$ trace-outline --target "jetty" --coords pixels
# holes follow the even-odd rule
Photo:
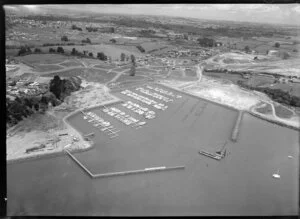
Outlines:
[[[86,137],[94,136],[95,133],[93,132],[90,133],[86,134],[83,136]]]
[[[221,160],[223,157],[223,155],[215,154],[217,153],[212,153],[202,150],[198,152],[200,153],[199,154],[212,158],[216,160]]]

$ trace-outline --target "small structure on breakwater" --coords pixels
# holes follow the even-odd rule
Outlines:
[[[209,152],[202,150],[198,152],[199,154],[212,158],[216,160],[220,160],[226,156],[226,151],[225,146],[227,145],[227,141],[226,141],[220,150],[219,150],[214,153]]]

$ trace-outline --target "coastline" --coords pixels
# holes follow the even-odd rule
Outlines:
[[[271,119],[266,116],[264,116],[260,114],[255,113],[251,111],[245,111],[249,114],[253,116],[266,121],[277,125],[292,129],[298,131],[300,130],[300,127],[296,127],[285,123],[283,123],[279,121]]]
[[[84,140],[84,133],[82,133],[76,129],[67,121],[69,117],[73,116],[81,111],[88,110],[103,106],[104,105],[114,104],[120,102],[122,102],[122,100],[113,95],[111,96],[115,99],[106,101],[98,105],[85,108],[81,108],[76,110],[75,111],[70,113],[63,118],[63,121],[66,126],[71,129],[76,133],[77,133],[79,138],[80,138],[80,142],[87,144],[87,147],[83,148],[75,148],[69,147],[68,150],[73,153],[77,153],[87,151],[93,148],[95,145],[94,141],[89,138],[89,140],[88,141]],[[51,158],[65,155],[65,148],[60,149],[62,150],[42,154],[38,154],[30,156],[22,157],[6,160],[7,165],[11,164],[20,163],[28,161],[37,160],[44,158]]]
[[[238,109],[232,106],[224,104],[208,99],[204,98],[188,92],[183,91],[178,88],[173,87],[169,85],[163,84],[159,82],[157,82],[158,84],[166,87],[183,93],[187,95],[202,99],[203,100],[226,108],[229,109],[237,111],[240,111],[240,109]],[[283,122],[269,118],[266,117],[260,114],[258,114],[254,112],[250,109],[251,110],[244,110],[244,112],[246,112],[258,118],[274,124],[281,126],[299,131],[300,129],[300,127],[293,126]]]

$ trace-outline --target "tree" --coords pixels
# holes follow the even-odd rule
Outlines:
[[[57,99],[60,99],[62,91],[62,81],[58,75],[55,75],[53,79],[50,82],[49,90],[55,95]]]
[[[274,45],[274,47],[279,48],[280,47],[280,43],[276,42]]]
[[[137,45],[139,46],[135,46],[139,49],[140,52],[144,53],[145,51],[145,50],[141,45]]]
[[[18,56],[22,55],[26,53],[27,53],[27,51],[25,47],[21,47],[18,53]]]
[[[284,59],[288,59],[290,56],[291,55],[287,52],[283,52],[282,57]]]
[[[127,56],[123,53],[121,53],[120,58],[121,61],[125,61],[125,56]]]
[[[93,57],[93,53],[91,51],[89,54],[89,57]]]
[[[55,53],[55,49],[51,48],[49,48],[49,53]]]
[[[41,53],[41,49],[37,48],[35,48],[34,51],[36,53]]]
[[[97,58],[104,61],[107,60],[107,56],[102,52],[98,52],[100,53],[97,53]]]
[[[131,56],[130,55],[132,63],[135,63],[135,57],[132,53]]]
[[[61,41],[69,41],[69,40],[67,36],[62,36],[61,39]]]
[[[85,39],[87,40],[82,40],[82,43],[87,43],[91,44],[91,40],[88,38]]]
[[[246,53],[250,52],[250,49],[248,45],[244,47],[244,49]]]
[[[64,51],[63,47],[57,47],[57,53],[64,53]]]
[[[114,39],[110,39],[110,42],[115,43],[116,43],[116,40]]]
[[[188,35],[186,34],[184,34],[184,39],[187,40],[188,40]]]
[[[74,48],[72,48],[71,55],[76,55],[78,53],[76,49]]]
[[[203,38],[198,38],[198,40],[197,40],[200,45],[204,47],[211,47],[215,46],[215,41],[214,39],[210,39],[210,38],[205,37]]]
[[[136,71],[136,67],[134,62],[133,61],[130,71],[130,76],[135,76]]]

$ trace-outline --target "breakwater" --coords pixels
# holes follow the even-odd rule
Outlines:
[[[65,151],[80,167],[92,178],[100,178],[116,176],[133,175],[131,174],[147,173],[151,172],[166,171],[183,169],[186,167],[182,166],[166,167],[145,168],[145,169],[138,170],[134,170],[118,172],[114,172],[99,174],[94,174],[87,169],[83,164],[78,161],[76,157],[71,154],[66,148]]]

